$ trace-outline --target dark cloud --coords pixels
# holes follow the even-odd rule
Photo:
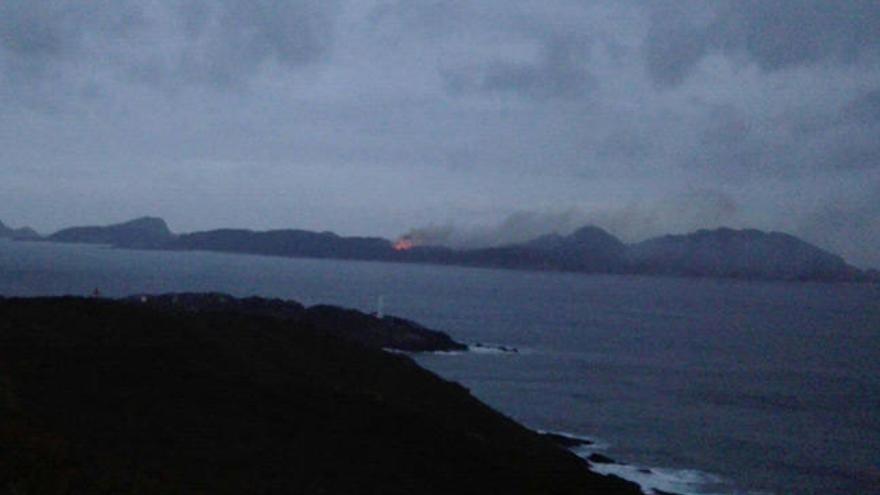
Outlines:
[[[809,0],[794,2],[779,0],[730,0],[711,4],[692,2],[672,8],[666,3],[652,15],[650,28],[644,44],[646,66],[655,83],[664,86],[677,86],[708,53],[716,52],[751,61],[764,71],[775,71],[791,67],[824,62],[847,64],[861,61],[876,65],[880,56],[880,3],[872,0],[852,0],[840,2]],[[686,9],[701,9],[707,6],[716,7],[709,16],[701,16],[701,22],[694,22]]]
[[[821,168],[846,171],[853,170],[866,170],[880,168],[880,96],[880,90],[872,90],[856,96],[848,101],[836,112],[830,111],[819,115],[818,121],[809,126],[791,126],[799,144],[814,157],[814,163]]]
[[[872,0],[850,0],[839,2],[812,0],[793,2],[781,0],[731,0],[722,8],[715,25],[709,28],[716,34],[715,44],[726,50],[743,50],[763,69],[769,71],[826,60],[845,63],[856,61],[863,55],[876,55],[880,46],[880,4]]]
[[[596,88],[596,81],[587,69],[588,43],[577,39],[556,38],[542,41],[540,51],[535,61],[519,62],[500,60],[493,60],[480,65],[449,70],[444,75],[448,88],[454,93],[466,93],[475,91],[490,92],[510,92],[537,99],[574,99],[582,97]]]
[[[28,6],[29,2],[13,2],[0,4],[0,38],[3,48],[14,56],[23,57],[29,57],[39,61],[58,57],[63,53],[71,49],[78,36],[78,26],[65,23],[60,12],[51,8],[51,4],[45,4],[39,5],[35,8]]]
[[[610,132],[601,142],[597,147],[597,155],[600,159],[615,162],[621,162],[629,164],[638,164],[650,158],[652,147],[649,137],[630,127],[620,129],[616,129]]]
[[[854,192],[853,194],[837,196],[802,216],[796,228],[798,234],[832,251],[840,254],[852,262],[862,267],[880,267],[880,253],[870,247],[880,245],[880,182],[875,182],[864,192]]]
[[[32,2],[24,0],[11,0],[0,3],[0,62],[8,83],[34,84],[48,78],[76,82],[81,78],[98,78],[102,71],[123,75],[136,82],[156,84],[177,84],[193,82],[221,85],[237,84],[253,77],[269,62],[288,68],[314,63],[327,54],[332,44],[337,2],[316,0],[283,1],[275,0],[225,0],[213,2],[198,0],[182,3],[167,0],[147,4],[124,0],[105,0],[90,2]]]
[[[592,44],[589,30],[563,15],[573,11],[569,2],[542,4],[525,1],[504,3],[488,2],[470,2],[456,0],[443,2],[385,2],[372,11],[372,18],[381,33],[378,37],[394,45],[406,43],[416,44],[427,42],[445,44],[447,49],[439,52],[440,72],[447,90],[454,95],[477,94],[507,94],[540,100],[580,98],[594,90],[597,83],[589,68]]]
[[[873,126],[880,124],[880,89],[875,89],[855,98],[845,105],[840,114],[840,118],[843,123],[850,123],[858,125]]]
[[[85,45],[92,39],[98,38],[103,41],[109,38],[122,39],[128,35],[136,28],[143,25],[142,11],[135,3],[126,1],[62,2],[32,2],[25,0],[11,0],[0,3],[0,62],[7,78],[44,76],[53,69],[52,65],[66,61],[74,57],[100,57],[101,53],[87,54]]]
[[[742,183],[771,178],[782,178],[793,180],[799,177],[821,174],[825,171],[871,170],[880,167],[880,118],[876,114],[879,99],[873,90],[835,105],[838,96],[826,102],[803,101],[793,105],[781,105],[771,101],[763,117],[732,104],[701,105],[695,144],[682,158],[683,166],[711,173],[716,178],[731,183]]]
[[[181,49],[180,68],[188,75],[197,80],[203,79],[215,84],[235,83],[252,75],[265,63],[271,61],[287,67],[294,67],[315,62],[327,53],[333,44],[335,1],[311,0],[290,1],[274,0],[226,0],[221,2],[192,2],[183,13],[188,36],[187,42]]]
[[[397,1],[381,2],[369,11],[368,19],[372,25],[383,32],[387,37],[391,33],[390,39],[396,43],[403,37],[414,34],[429,37],[445,37],[462,29],[475,15],[475,5],[471,2],[460,0],[428,1],[415,2],[407,0],[395,0]]]
[[[539,62],[531,64],[496,63],[489,67],[482,81],[481,88],[487,91],[512,91],[539,98],[576,98],[582,96],[596,85],[593,78],[587,71],[585,61],[587,54],[586,48],[572,40],[553,40],[544,45]]]
[[[880,90],[875,89],[856,97],[843,107],[837,119],[829,119],[834,125],[827,131],[828,135],[825,140],[825,160],[830,166],[845,170],[859,170],[880,169],[880,103]]]
[[[747,180],[756,176],[777,176],[781,174],[796,174],[800,172],[800,166],[794,166],[780,156],[790,152],[781,148],[781,143],[773,143],[773,136],[754,132],[748,118],[742,111],[731,105],[710,105],[705,108],[699,128],[697,142],[691,153],[688,165],[699,169],[711,171],[717,178],[732,182]]]
[[[750,130],[750,125],[745,114],[732,105],[729,104],[725,105],[719,105],[708,108],[706,113],[707,125],[702,131],[701,140],[702,144],[711,146],[718,145],[725,145],[733,143],[739,143],[747,140]]]
[[[675,86],[681,83],[707,51],[707,35],[705,28],[695,25],[688,18],[685,11],[687,5],[675,4],[665,4],[653,10],[649,29],[644,40],[644,56],[647,69],[656,84],[663,87]]]

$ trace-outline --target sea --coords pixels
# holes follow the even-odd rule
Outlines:
[[[536,272],[351,261],[282,258],[199,252],[135,251],[99,246],[0,241],[0,296],[89,295],[97,289],[106,298],[141,293],[204,291],[294,299],[308,305],[324,303],[375,311],[381,298],[384,313],[412,319],[473,346],[470,352],[413,355],[421,365],[468,388],[473,395],[530,428],[582,437],[594,442],[577,450],[583,457],[598,452],[616,462],[593,465],[597,471],[617,474],[640,483],[646,491],[661,490],[683,494],[880,495],[880,288],[870,285],[768,282]]]

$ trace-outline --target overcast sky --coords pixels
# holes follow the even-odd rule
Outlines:
[[[148,214],[164,217],[177,232],[228,226],[264,229],[290,227],[394,237],[415,227],[425,228],[455,243],[479,238],[491,242],[595,223],[628,240],[722,225],[787,231],[834,251],[860,266],[880,266],[880,3],[875,0],[588,1],[584,0],[325,1],[208,0],[0,0],[0,220],[14,227],[30,225],[45,233],[69,225],[110,223]]]

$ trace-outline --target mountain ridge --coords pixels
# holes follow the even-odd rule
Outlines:
[[[567,235],[547,234],[525,242],[477,249],[458,249],[442,246],[395,242],[379,237],[344,237],[331,232],[319,232],[297,229],[256,230],[231,228],[173,234],[163,219],[156,217],[142,217],[128,222],[100,227],[88,226],[63,229],[47,237],[47,241],[98,243],[117,247],[183,251],[198,250],[278,256],[437,264],[495,268],[596,273],[798,281],[849,282],[880,282],[880,274],[875,270],[861,270],[847,263],[843,258],[787,233],[725,227],[702,229],[686,234],[669,234],[627,244],[600,227],[587,225]]]

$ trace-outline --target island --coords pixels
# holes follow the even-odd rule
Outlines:
[[[36,231],[29,227],[12,228],[6,225],[0,220],[0,239],[23,240],[35,240],[40,239],[40,235]]]
[[[641,494],[636,484],[591,472],[590,465],[554,441],[520,425],[478,401],[464,387],[427,372],[406,355],[381,349],[389,345],[406,348],[407,338],[385,341],[374,336],[402,326],[405,334],[427,330],[407,323],[326,306],[305,308],[295,302],[266,299],[237,299],[221,294],[168,294],[159,296],[139,295],[121,300],[69,297],[0,299],[0,487],[11,493],[82,494],[113,493],[482,494]],[[359,337],[362,328],[370,337]]]
[[[433,264],[527,270],[543,270],[586,273],[723,278],[758,280],[841,282],[880,282],[880,274],[875,270],[861,270],[847,263],[843,258],[786,233],[732,228],[703,229],[687,234],[662,236],[627,244],[599,227],[588,224],[567,235],[549,234],[525,242],[483,248],[457,249],[447,246],[423,245],[416,239],[405,236],[393,241],[379,237],[344,237],[331,232],[317,232],[295,229],[256,231],[245,229],[221,229],[180,234],[173,233],[162,218],[143,217],[119,224],[66,228],[42,239],[53,242],[102,244],[120,248],[183,251],[207,251],[275,256]],[[21,238],[34,239],[30,233],[22,233]]]

